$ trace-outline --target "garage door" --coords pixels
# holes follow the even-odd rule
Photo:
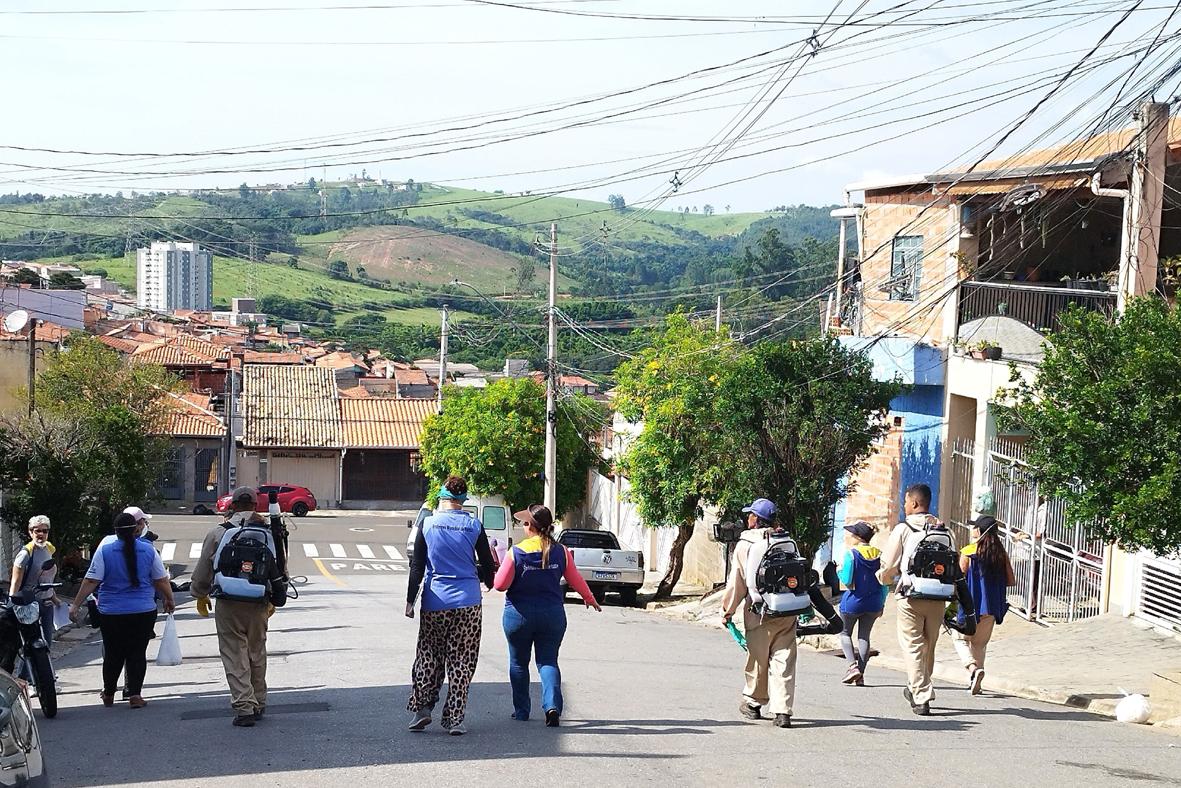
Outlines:
[[[1181,632],[1181,563],[1160,558],[1145,558],[1141,560],[1140,587],[1140,595],[1137,615],[1158,626]]]

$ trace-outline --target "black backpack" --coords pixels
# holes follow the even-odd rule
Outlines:
[[[753,589],[758,595],[752,609],[755,613],[768,617],[800,615],[811,610],[811,601],[809,595],[809,565],[799,553],[796,542],[788,536],[768,534],[768,548],[761,557],[753,575]]]
[[[959,575],[958,555],[955,551],[950,533],[944,528],[934,528],[927,526],[912,553],[906,572],[905,583],[909,589],[907,596],[911,598],[949,601],[955,598],[955,583]]]
[[[265,603],[270,600],[272,580],[279,576],[276,548],[270,529],[264,526],[248,524],[227,529],[214,555],[214,567],[215,571],[212,596],[225,599]]]

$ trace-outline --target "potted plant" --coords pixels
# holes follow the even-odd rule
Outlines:
[[[994,361],[1002,359],[1002,348],[994,343],[987,340],[984,340],[972,346],[971,351],[972,358],[983,360],[992,360]]]

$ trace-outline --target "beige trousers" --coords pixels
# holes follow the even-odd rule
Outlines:
[[[771,714],[792,714],[794,697],[797,656],[796,627],[797,620],[796,616],[761,619],[747,615],[746,620],[747,626],[745,632],[748,650],[743,697],[748,704],[763,707]]]
[[[897,603],[897,619],[898,639],[907,666],[907,682],[915,704],[930,702],[935,696],[932,681],[936,647],[946,608],[946,603],[938,600],[915,600],[900,597]]]
[[[969,671],[984,667],[987,646],[990,640],[995,624],[995,618],[991,615],[983,615],[978,621],[976,631],[971,637],[958,632],[953,632],[953,644],[963,664]]]
[[[220,655],[226,675],[233,708],[238,715],[251,714],[265,708],[267,691],[266,678],[267,661],[266,644],[268,621],[266,604],[228,600],[216,600],[214,615]]]

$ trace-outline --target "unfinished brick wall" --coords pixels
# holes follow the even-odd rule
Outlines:
[[[863,520],[880,529],[884,527],[888,529],[899,522],[901,513],[899,501],[900,493],[901,466],[904,425],[902,417],[894,417],[892,426],[864,467],[854,478],[856,486],[846,503],[846,523],[837,523],[841,525]]]

